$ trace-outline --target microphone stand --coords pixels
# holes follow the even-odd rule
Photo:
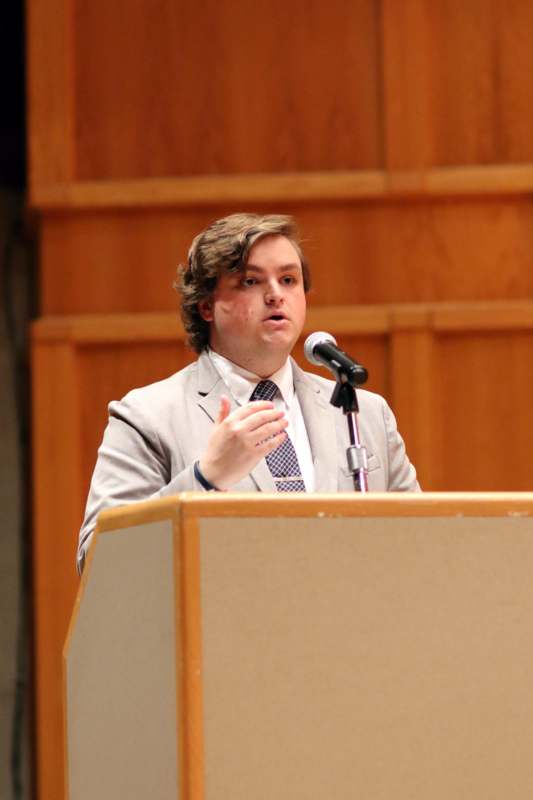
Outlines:
[[[368,492],[368,466],[366,448],[361,443],[359,433],[357,417],[359,410],[359,406],[355,387],[344,372],[339,369],[336,385],[329,403],[338,408],[342,408],[343,412],[347,419],[350,444],[346,452],[348,468],[352,475],[354,484],[354,490],[363,493]],[[358,380],[353,378],[354,382],[363,383],[366,379],[366,374],[363,378]]]

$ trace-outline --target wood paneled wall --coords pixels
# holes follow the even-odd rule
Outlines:
[[[313,271],[312,305],[393,303],[404,302],[524,299],[533,296],[533,198],[505,198],[500,199],[434,200],[430,203],[412,200],[377,203],[332,204],[328,207],[280,203],[246,204],[246,208],[295,212]],[[171,288],[178,262],[185,260],[192,236],[220,214],[236,209],[229,202],[214,209],[98,209],[90,212],[51,214],[42,225],[42,302],[47,314],[177,310],[178,302]]]
[[[35,329],[34,361],[36,709],[39,798],[58,800],[62,797],[62,727],[59,655],[76,586],[72,556],[88,479],[109,398],[178,368],[188,356],[174,333],[176,299],[171,287],[177,263],[185,258],[192,237],[211,220],[236,210],[281,211],[297,216],[314,273],[309,327],[328,327],[372,369],[373,387],[391,400],[426,489],[530,489],[531,420],[526,399],[532,392],[530,299],[533,291],[533,6],[526,0],[344,0],[247,3],[181,0],[28,0],[29,202],[40,218],[41,319]]]

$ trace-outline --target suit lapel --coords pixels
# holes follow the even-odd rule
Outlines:
[[[217,419],[220,405],[220,399],[222,394],[226,394],[230,399],[232,406],[232,411],[236,406],[230,392],[226,385],[212,363],[207,353],[203,352],[199,357],[198,362],[198,377],[197,400],[198,404],[213,422]]]
[[[335,414],[338,413],[329,402],[330,398],[325,396],[325,392],[318,384],[313,382],[292,360],[295,387],[305,424],[313,458],[315,477],[315,492],[337,491],[338,457],[336,437]]]

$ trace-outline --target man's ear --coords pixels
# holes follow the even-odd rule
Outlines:
[[[213,321],[213,313],[212,304],[211,300],[207,299],[199,302],[198,305],[198,310],[203,320],[209,322]]]

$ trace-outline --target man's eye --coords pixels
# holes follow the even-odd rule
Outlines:
[[[257,283],[257,279],[255,278],[250,277],[246,277],[242,279],[241,284],[245,287],[249,287],[253,286]]]
[[[287,275],[282,278],[284,284],[289,285],[293,284],[295,281],[295,280],[294,276],[288,275]]]

